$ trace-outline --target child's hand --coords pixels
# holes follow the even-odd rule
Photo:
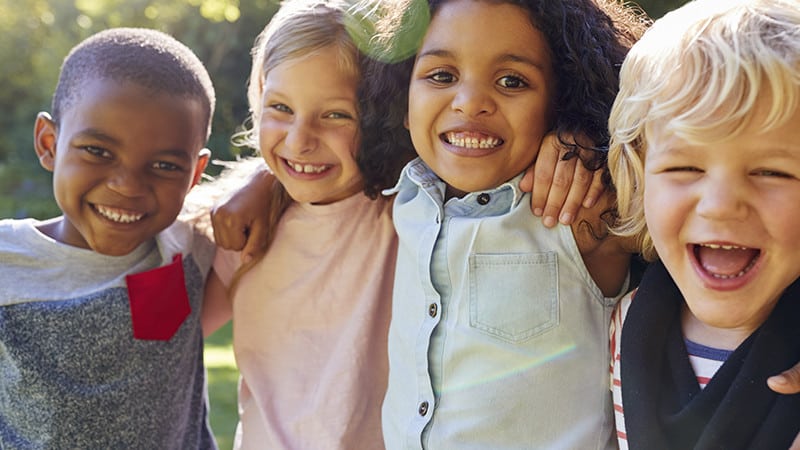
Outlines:
[[[262,253],[266,246],[265,236],[267,203],[263,200],[268,197],[274,177],[268,170],[265,165],[261,166],[245,185],[224,202],[214,207],[211,213],[215,241],[218,246],[231,250],[241,250],[241,256],[243,264],[258,254]]]
[[[783,394],[793,394],[800,393],[800,363],[778,375],[768,378],[768,386],[775,392]],[[800,447],[800,442],[797,443]]]
[[[604,190],[601,170],[591,171],[585,168],[578,158],[562,161],[562,156],[567,150],[560,144],[556,135],[551,133],[544,138],[534,165],[528,168],[520,184],[521,191],[532,192],[531,209],[536,216],[543,216],[543,223],[548,227],[554,227],[559,220],[562,224],[568,225],[572,223],[580,207],[592,207]]]

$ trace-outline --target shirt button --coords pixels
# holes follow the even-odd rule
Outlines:
[[[420,416],[424,416],[427,414],[429,405],[427,401],[424,401],[420,403],[418,410],[418,412]]]
[[[433,303],[429,305],[428,313],[431,318],[436,317],[438,311],[438,307],[437,304]]]
[[[491,198],[489,194],[485,193],[480,193],[477,198],[477,202],[481,205],[485,205],[489,203]]]

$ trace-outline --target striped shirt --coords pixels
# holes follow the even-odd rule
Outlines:
[[[620,450],[627,450],[628,446],[626,433],[622,400],[620,350],[622,326],[633,298],[635,290],[624,297],[617,306],[612,316],[610,328],[610,346],[612,358],[610,366],[611,382],[617,437]],[[732,352],[731,350],[726,350],[709,347],[684,339],[691,364],[701,390],[705,387]]]

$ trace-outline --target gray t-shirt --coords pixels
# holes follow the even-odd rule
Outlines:
[[[0,449],[216,449],[209,425],[200,317],[204,280],[213,258],[213,244],[191,230],[190,226],[178,222],[128,255],[113,257],[59,243],[36,230],[37,220],[0,220]],[[173,267],[184,274],[190,312],[167,341],[134,338],[131,308],[125,277],[170,264],[177,253],[182,253],[182,264],[176,263]],[[157,298],[156,304],[173,300]],[[149,293],[150,300],[159,296]]]

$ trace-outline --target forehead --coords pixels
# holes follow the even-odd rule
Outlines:
[[[79,133],[87,133],[106,137],[121,143],[134,142],[147,148],[156,147],[185,148],[190,151],[200,151],[205,141],[205,110],[202,102],[198,99],[187,96],[173,95],[165,91],[156,91],[128,81],[120,81],[104,78],[89,79],[81,85],[81,95],[77,97],[63,114],[58,125],[60,134],[63,130],[72,135]]]
[[[306,93],[313,91],[324,93],[324,97],[345,97],[354,99],[359,79],[359,73],[349,64],[342,61],[342,50],[337,46],[327,46],[322,49],[283,61],[267,72],[264,82],[264,91],[279,91],[283,92],[296,91]]]
[[[500,55],[518,56],[539,65],[550,65],[550,49],[545,37],[532,23],[529,11],[519,6],[510,3],[480,0],[451,0],[440,6],[431,21],[420,50],[420,56],[430,51],[444,50],[461,52],[466,57],[477,59],[496,58]]]

